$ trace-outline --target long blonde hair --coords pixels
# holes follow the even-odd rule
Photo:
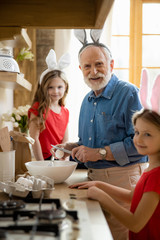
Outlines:
[[[58,102],[60,106],[65,106],[65,100],[68,93],[69,87],[69,85],[67,79],[65,75],[62,71],[58,70],[54,70],[49,72],[44,76],[42,81],[40,85],[39,82],[32,102],[32,105],[36,102],[40,103],[39,104],[37,117],[34,118],[30,121],[36,121],[38,127],[42,130],[45,128],[45,122],[49,108],[50,104],[50,99],[48,93],[48,89],[50,84],[53,79],[58,77],[62,79],[64,81],[66,89],[65,90],[64,96]],[[45,114],[44,116],[42,115]]]

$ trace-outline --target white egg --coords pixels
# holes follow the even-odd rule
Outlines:
[[[26,188],[28,184],[28,180],[25,178],[24,177],[21,181],[21,184],[25,186]]]
[[[28,179],[32,181],[33,183],[35,178],[34,176],[33,176],[28,176]]]
[[[32,188],[33,184],[33,181],[28,179],[28,187]]]
[[[42,180],[41,179],[42,188],[47,188],[47,185],[46,181]]]
[[[20,184],[24,183],[23,182],[24,177],[23,179],[23,177],[19,177],[16,182]]]
[[[56,158],[60,159],[64,156],[64,152],[58,149],[57,151],[56,149],[56,154],[55,152]]]
[[[27,187],[32,187],[33,186],[33,182],[30,180],[26,178],[22,177],[20,177],[19,179],[18,177],[17,183],[19,183],[19,184],[24,186]]]

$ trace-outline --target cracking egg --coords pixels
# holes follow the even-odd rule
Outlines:
[[[58,149],[59,150],[56,150],[55,154],[56,158],[60,159],[64,156],[64,152]]]

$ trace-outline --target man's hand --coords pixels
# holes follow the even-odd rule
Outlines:
[[[86,162],[91,161],[95,162],[94,161],[102,160],[101,159],[99,152],[99,148],[90,148],[83,145],[82,145],[78,147],[75,147],[72,151],[72,157],[73,159],[76,158],[81,162],[85,163]],[[111,151],[109,146],[108,146],[104,148],[108,151],[107,152],[106,160],[113,161],[115,160],[113,155]]]
[[[72,158],[75,159],[75,158],[81,162],[85,163],[86,162],[91,161],[95,161],[99,160],[100,157],[99,156],[98,149],[94,148],[84,147],[86,146],[82,145],[78,147],[77,147],[72,150]]]
[[[115,161],[115,159],[113,155],[109,146],[106,146],[105,149],[107,150],[107,154],[106,159],[108,161]]]
[[[78,144],[76,143],[64,143],[56,145],[57,147],[66,149],[67,150],[72,151],[73,148],[78,146]],[[59,158],[62,160],[66,160],[67,157],[69,157],[69,154],[64,152],[64,154],[62,158]],[[55,151],[56,153],[57,150],[53,148],[52,148],[51,151],[52,154],[56,157]]]

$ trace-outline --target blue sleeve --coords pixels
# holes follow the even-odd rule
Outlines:
[[[142,107],[140,103],[138,93],[138,89],[132,89],[132,94],[128,94],[128,98],[126,94],[126,107],[124,117],[126,133],[127,137],[121,141],[110,144],[110,147],[114,157],[117,163],[121,166],[123,166],[129,163],[132,163],[138,160],[143,156],[139,154],[138,153],[134,145],[133,140],[134,134],[134,130],[132,122],[132,117],[133,115],[136,111],[141,109]]]

